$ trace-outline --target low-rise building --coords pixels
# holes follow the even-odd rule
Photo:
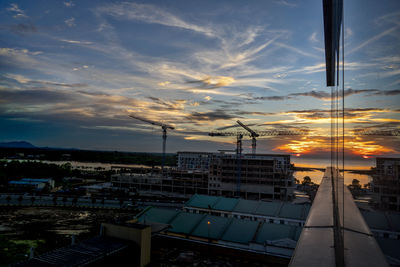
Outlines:
[[[18,191],[41,190],[42,190],[46,188],[51,189],[53,189],[55,184],[53,179],[43,179],[27,178],[23,178],[19,180],[8,181],[10,182],[8,184],[10,188],[11,188]]]
[[[378,207],[382,209],[397,211],[400,211],[400,158],[376,158],[376,173],[373,177],[373,181],[371,185],[374,193],[374,200]]]

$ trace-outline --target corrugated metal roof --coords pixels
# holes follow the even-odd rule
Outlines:
[[[265,216],[286,218],[290,219],[305,220],[310,209],[310,205],[306,204],[298,204],[279,202],[272,202],[249,200],[242,199],[221,197],[202,195],[195,195],[184,205],[187,207],[208,209],[240,213]]]
[[[298,241],[297,240],[297,230],[302,227],[300,227],[289,225],[280,224],[264,223],[261,227],[261,228],[256,238],[256,242],[263,244],[266,240],[270,241],[282,239],[287,238]]]
[[[304,216],[303,215],[303,205],[296,205],[285,203],[282,207],[279,213],[279,217],[287,218],[291,218],[301,220],[305,220]]]
[[[219,197],[214,196],[200,195],[195,194],[192,197],[186,204],[186,206],[189,206],[201,208],[206,208],[213,207],[215,203],[219,200]]]
[[[281,208],[282,204],[281,202],[259,202],[259,205],[255,213],[258,214],[268,216],[277,216],[278,213],[280,208]]]
[[[248,200],[240,199],[234,210],[236,212],[245,213],[249,213],[254,214],[257,209],[259,205],[259,202],[257,201]]]
[[[170,224],[171,226],[167,231],[174,233],[186,234],[192,236],[207,238],[245,244],[251,241],[262,244],[266,241],[271,241],[283,239],[290,239],[296,241],[299,237],[302,227],[290,225],[278,224],[264,222],[252,221],[246,219],[230,218],[205,214],[199,214],[152,207],[145,211],[139,216],[138,220],[143,222],[144,218],[148,221],[156,222],[164,224]]]
[[[228,198],[220,197],[219,199],[212,208],[216,210],[228,211],[232,211],[236,206],[239,200],[235,198]]]
[[[255,221],[243,220],[234,218],[231,222],[228,229],[225,232],[221,239],[227,241],[235,242],[240,243],[247,243],[251,241],[254,236],[255,233],[259,224],[260,223]]]
[[[108,255],[126,248],[128,247],[127,243],[117,239],[100,237],[96,237],[91,239],[83,241],[77,244],[57,249],[41,255],[37,256],[32,259],[25,262],[14,265],[15,267],[36,266],[82,266]]]
[[[223,217],[217,216],[206,215],[200,222],[191,234],[195,236],[197,236],[207,238],[209,237],[213,239],[220,239],[231,219]],[[210,222],[210,224],[207,223]]]
[[[170,223],[172,227],[169,231],[173,232],[178,233],[190,234],[200,221],[205,215],[199,214],[190,213],[180,212]]]

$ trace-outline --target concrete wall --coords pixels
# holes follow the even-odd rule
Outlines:
[[[140,247],[140,267],[145,266],[150,263],[151,253],[151,226],[137,225],[127,226],[110,224],[106,223],[102,223],[103,230],[103,234],[106,236],[117,238],[134,242],[136,244]]]

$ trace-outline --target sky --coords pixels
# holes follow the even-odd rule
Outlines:
[[[235,148],[235,137],[211,137],[207,134],[212,131],[245,132],[235,121],[240,120],[255,131],[307,129],[310,134],[295,136],[258,137],[257,153],[288,153],[302,157],[324,157],[329,155],[330,143],[330,88],[326,87],[322,6],[322,1],[311,0],[231,1],[71,1],[6,1],[0,1],[0,142],[26,140],[37,146],[144,152],[161,152],[161,127],[128,117],[132,115],[176,127],[168,131],[167,152],[186,151],[212,151]],[[400,1],[353,0],[344,2],[345,126],[345,146],[346,156],[353,159],[381,156],[400,156],[400,137],[366,136],[353,135],[352,129],[391,130],[400,128]],[[244,136],[244,152],[248,154],[251,150],[250,137]]]

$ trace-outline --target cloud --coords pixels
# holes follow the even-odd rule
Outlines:
[[[64,20],[65,24],[69,27],[73,27],[76,26],[75,20],[76,19],[72,17],[68,19],[66,19]]]
[[[225,87],[230,85],[235,82],[235,79],[233,77],[223,76],[213,76],[215,77],[210,76],[199,80],[192,81],[188,81],[187,83],[192,84],[196,84],[200,85],[196,88],[214,89],[213,88]]]
[[[295,114],[296,118],[310,120],[323,120],[332,118],[331,117],[331,109],[311,109],[309,110],[292,110],[280,113],[286,115]],[[384,113],[397,112],[389,109],[375,108],[346,108],[344,114],[347,122],[355,122],[349,119],[358,119],[369,118],[372,113]],[[339,117],[343,116],[342,115],[342,110],[338,110]],[[332,111],[335,113],[335,110]]]
[[[22,9],[20,9],[18,5],[14,3],[12,3],[8,9],[7,7],[7,10],[12,12],[15,13],[14,18],[28,18],[28,17]]]
[[[280,0],[274,0],[274,2],[280,5],[291,7],[295,7],[298,5],[294,2],[296,1]]]
[[[18,34],[24,34],[37,32],[37,29],[35,25],[31,24],[27,24],[19,23],[21,24],[7,25],[0,26],[0,29],[5,29]]]
[[[320,56],[310,53],[304,51],[295,47],[280,42],[276,42],[275,44],[280,47],[285,48],[303,56],[319,59],[320,57]]]
[[[21,75],[15,74],[5,74],[4,76],[19,82],[19,83],[29,85],[38,85],[51,86],[55,86],[73,88],[80,88],[89,86],[87,84],[77,83],[63,83],[50,81],[40,80],[32,80]]]
[[[331,93],[326,91],[307,91],[309,92],[293,93],[289,94],[285,96],[265,96],[252,98],[255,100],[262,100],[281,101],[285,100],[292,99],[299,96],[307,96],[323,100],[330,100],[331,98]],[[358,94],[367,93],[384,94],[382,90],[382,92],[377,89],[348,89],[344,91],[345,98],[346,97]],[[393,90],[393,92],[391,91],[387,91],[387,93],[390,93],[397,94],[397,90]],[[340,96],[338,97],[341,97],[341,93],[339,92]]]
[[[62,39],[57,39],[60,41],[73,44],[79,44],[88,45],[93,44],[93,42],[85,41],[74,40]]]
[[[72,7],[76,5],[71,1],[65,1],[64,4],[66,7]]]
[[[169,85],[171,83],[168,81],[164,81],[166,82],[162,82],[158,83],[159,86],[163,86],[164,87]]]
[[[374,95],[380,95],[389,96],[400,95],[400,89],[396,89],[394,90],[387,90],[383,91],[385,90],[379,91],[374,93]]]
[[[232,115],[228,113],[223,110],[214,110],[216,111],[202,112],[194,112],[187,116],[187,117],[189,120],[198,121],[209,121],[224,120],[228,120],[236,118],[239,118],[236,116]]]
[[[114,17],[118,19],[125,19],[136,20],[152,24],[158,24],[192,31],[210,36],[216,35],[208,28],[189,23],[167,11],[163,10],[156,6],[150,4],[128,3],[121,3],[119,4],[113,4],[97,8],[97,12],[100,14],[106,14]]]

